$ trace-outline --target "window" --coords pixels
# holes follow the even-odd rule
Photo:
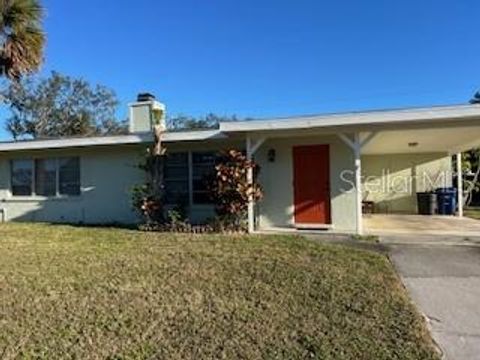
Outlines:
[[[166,158],[164,169],[165,199],[166,204],[189,204],[189,176],[188,153],[170,153]]]
[[[65,195],[76,196],[80,195],[80,163],[78,157],[68,157],[64,158],[59,158],[58,161],[58,193],[61,195]]]
[[[50,158],[30,160],[11,160],[11,191],[13,196],[29,196],[33,195],[42,196],[71,195],[80,195],[80,162],[78,157],[67,157],[63,158]]]
[[[164,166],[165,203],[171,205],[187,205],[192,204],[211,204],[211,201],[206,179],[214,170],[216,155],[212,152],[180,152],[176,153],[168,153]]]
[[[35,194],[42,196],[52,196],[56,195],[56,169],[57,165],[56,163],[56,159],[36,159],[35,162]]]
[[[11,160],[11,190],[13,195],[18,196],[27,196],[32,194],[33,164],[33,160],[27,160],[24,159],[20,160]]]
[[[192,153],[192,177],[193,203],[198,204],[207,204],[212,203],[209,192],[208,187],[207,181],[207,177],[211,175],[214,169],[216,157],[214,153],[210,152],[200,152],[196,153]]]

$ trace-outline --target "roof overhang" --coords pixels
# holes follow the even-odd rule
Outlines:
[[[444,106],[424,108],[359,112],[344,113],[313,116],[307,116],[261,120],[230,122],[222,122],[220,125],[220,131],[228,133],[241,132],[261,132],[298,130],[327,129],[331,129],[335,131],[342,129],[348,129],[391,128],[405,125],[420,126],[428,126],[433,124],[446,123],[444,124],[480,120],[480,105],[458,105],[456,106]]]
[[[138,144],[146,144],[154,142],[154,135],[150,132],[115,136],[104,136],[77,138],[46,139],[17,141],[0,143],[0,152],[25,151],[31,150],[54,149],[89,147],[104,146],[116,146]],[[218,130],[199,130],[197,131],[165,132],[162,136],[162,141],[167,143],[178,142],[202,141],[228,138]]]
[[[152,134],[130,134],[132,135],[109,136],[95,137],[73,138],[45,139],[37,140],[29,140],[8,142],[0,143],[0,152],[21,151],[31,150],[52,149],[83,147],[97,146],[120,145],[137,144],[150,141],[152,140]]]
[[[220,130],[231,135],[249,134],[264,138],[308,136],[315,136],[331,134],[347,134],[358,133],[364,137],[375,134],[362,150],[362,154],[411,153],[433,152],[452,153],[468,150],[480,146],[480,105],[460,105],[410,109],[361,112],[315,116],[283,118],[277,119],[234,122],[225,122],[220,124]]]
[[[225,139],[237,140],[244,138],[245,134],[253,134],[267,138],[273,137],[312,136],[324,134],[377,133],[365,148],[363,153],[418,152],[440,151],[445,152],[463,151],[480,146],[480,105],[458,105],[437,107],[363,112],[274,119],[231,122],[221,122],[218,130],[205,130],[170,132],[163,133],[162,142],[169,143],[209,141]],[[51,139],[10,142],[0,143],[0,152],[104,146],[112,146],[149,143],[153,142],[154,138],[151,132],[116,136]],[[419,143],[413,147],[408,144]]]

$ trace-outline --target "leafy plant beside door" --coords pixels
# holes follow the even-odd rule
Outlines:
[[[259,165],[254,161],[248,159],[241,151],[235,150],[230,150],[221,154],[215,168],[215,172],[210,182],[210,189],[212,198],[214,202],[217,216],[217,227],[228,230],[242,231],[246,229],[247,212],[250,196],[255,203],[263,198],[263,191],[257,180],[259,171]],[[247,175],[250,168],[253,172],[254,176],[253,183],[248,182]]]

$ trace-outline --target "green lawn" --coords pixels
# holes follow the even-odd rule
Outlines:
[[[388,260],[381,255],[337,246],[320,245],[294,236],[258,236],[254,237],[199,235],[167,235],[124,230],[24,224],[0,224],[0,358],[30,358],[125,359],[129,358],[204,359],[216,358],[235,359],[275,358],[288,359],[308,358],[329,359],[438,359],[422,319],[411,304]]]
[[[471,207],[469,208],[465,208],[464,211],[464,215],[471,218],[475,219],[480,220],[480,208],[476,207]]]

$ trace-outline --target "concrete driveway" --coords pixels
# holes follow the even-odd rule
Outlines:
[[[365,230],[367,234],[380,235],[408,235],[412,236],[425,235],[429,235],[475,237],[480,237],[480,221],[466,217],[462,217],[438,215],[429,216],[421,215],[395,214],[370,214],[363,217]]]
[[[388,245],[388,251],[391,259],[400,275],[412,298],[419,308],[428,318],[432,333],[435,340],[443,351],[446,359],[455,360],[480,359],[480,246],[426,246],[402,244],[404,245]]]

